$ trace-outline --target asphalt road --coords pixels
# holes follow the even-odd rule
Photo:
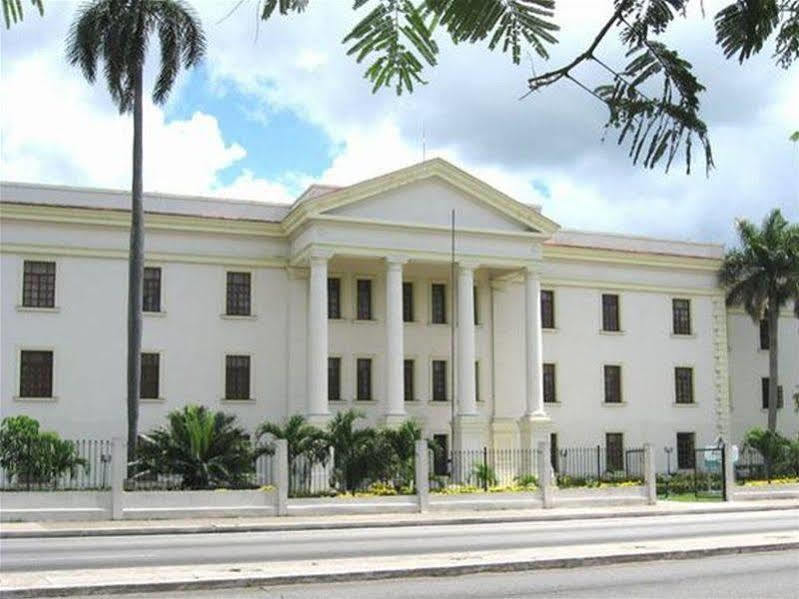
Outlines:
[[[722,597],[732,599],[789,599],[799,595],[799,551],[786,551],[674,561],[669,561],[512,573],[484,574],[438,578],[416,578],[367,582],[287,586],[263,588],[104,596],[108,599],[151,599],[163,597],[174,599],[337,599],[407,598],[422,599],[528,599],[566,598],[585,599],[628,598],[677,598],[684,599]]]
[[[753,533],[776,533],[799,530],[799,509],[763,512],[665,516],[552,522],[502,523],[332,530],[168,535],[55,538],[41,539],[0,539],[0,569],[7,572],[41,570],[213,564],[219,563],[409,555],[416,554],[498,550],[568,545],[673,539]]]

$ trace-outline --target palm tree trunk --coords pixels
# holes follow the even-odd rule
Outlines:
[[[131,220],[129,262],[128,301],[128,336],[127,381],[128,445],[128,461],[133,462],[135,455],[137,436],[139,403],[142,324],[142,287],[144,262],[143,181],[143,94],[142,66],[139,66],[134,84],[135,94],[133,112],[133,151]]]
[[[768,430],[775,433],[777,425],[778,392],[779,379],[778,378],[778,331],[779,305],[772,298],[769,302],[768,313],[769,349],[769,369],[768,408]]]

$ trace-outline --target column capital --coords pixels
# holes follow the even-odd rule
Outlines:
[[[398,268],[407,263],[408,261],[407,256],[399,255],[385,255],[385,261],[387,268]]]
[[[480,267],[480,262],[476,260],[472,259],[463,259],[457,261],[458,271],[469,272],[474,270]]]
[[[312,247],[309,252],[308,257],[309,263],[314,264],[314,263],[319,264],[320,263],[327,262],[334,255],[334,251],[330,249],[324,248]]]
[[[522,269],[523,272],[526,276],[530,276],[534,278],[539,278],[542,271],[543,262],[539,261],[532,261],[525,264]]]

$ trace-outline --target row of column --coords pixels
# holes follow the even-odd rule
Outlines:
[[[328,383],[327,379],[328,343],[327,287],[329,254],[315,254],[310,259],[308,310],[308,354],[307,358],[308,396],[307,414],[311,419],[328,416]],[[407,260],[401,257],[386,257],[385,374],[386,420],[400,422],[405,416],[404,393],[404,327],[402,301],[403,266]],[[457,282],[458,304],[457,308],[456,365],[457,412],[459,417],[477,416],[475,365],[474,278],[476,263],[460,262],[457,266]],[[528,268],[524,270],[525,320],[525,380],[526,416],[544,416],[542,369],[542,342],[540,312],[540,285],[537,268]]]

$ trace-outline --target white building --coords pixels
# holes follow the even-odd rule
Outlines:
[[[455,447],[522,447],[551,432],[559,447],[655,443],[660,468],[665,468],[665,446],[684,452],[726,435],[738,442],[746,429],[766,422],[760,379],[768,376],[767,352],[760,349],[759,329],[744,313],[727,309],[717,279],[722,246],[563,230],[534,207],[521,204],[442,160],[436,159],[344,188],[313,185],[292,205],[146,194],[146,255],[143,387],[139,428],[144,431],[163,423],[167,412],[193,402],[236,414],[248,429],[298,412],[321,424],[335,411],[357,407],[376,425],[416,418],[430,435],[446,435],[450,448],[451,414],[455,412]],[[2,416],[25,413],[66,438],[105,438],[125,434],[126,301],[129,192],[4,183],[0,205],[2,245]],[[788,311],[780,323],[780,364],[785,403],[779,414],[780,429],[791,435],[799,433],[799,418],[791,397],[799,387],[799,330]],[[454,286],[451,274],[451,211],[456,215]],[[457,319],[453,373],[451,322]]]

